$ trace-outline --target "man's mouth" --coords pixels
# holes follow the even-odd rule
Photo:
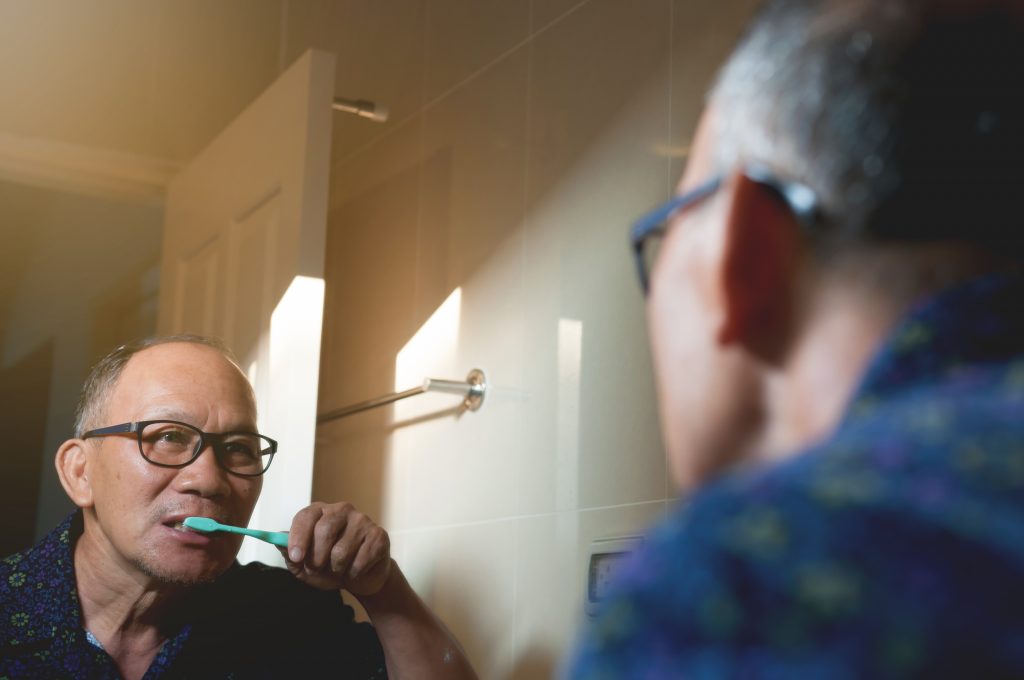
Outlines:
[[[198,517],[209,516],[201,513],[195,513],[193,514],[178,514],[167,517],[162,521],[162,525],[174,530],[187,533],[194,533],[202,535],[212,535],[208,532],[204,532],[184,526],[184,521],[187,517],[198,516]],[[221,522],[219,513],[216,517],[211,515],[211,518]]]

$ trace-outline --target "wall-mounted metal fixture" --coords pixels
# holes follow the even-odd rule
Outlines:
[[[464,395],[463,405],[466,410],[477,411],[482,405],[487,389],[486,374],[480,369],[474,369],[469,372],[465,381],[457,381],[426,378],[421,386],[407,390],[386,395],[318,415],[317,422],[322,423],[341,418],[427,392],[437,392]]]
[[[368,100],[353,100],[337,97],[333,99],[332,108],[336,110],[354,114],[368,119],[380,123],[386,122],[389,116],[389,112],[387,107]]]

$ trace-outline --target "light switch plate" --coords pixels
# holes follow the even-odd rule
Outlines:
[[[614,580],[618,568],[626,557],[640,546],[643,539],[637,535],[599,540],[591,542],[587,567],[585,602],[587,616],[594,616],[600,605],[607,595],[608,589]]]

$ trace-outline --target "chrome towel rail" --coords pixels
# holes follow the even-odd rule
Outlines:
[[[481,407],[487,390],[486,374],[480,369],[474,369],[469,372],[465,381],[457,381],[426,378],[422,385],[411,389],[386,395],[317,415],[317,423],[322,423],[341,418],[427,392],[438,392],[464,395],[463,406],[470,411],[476,411]]]

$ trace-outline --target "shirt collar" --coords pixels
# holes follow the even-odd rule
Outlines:
[[[1020,310],[1020,302],[1024,297],[1024,273],[999,273],[980,277],[922,300],[901,320],[873,358],[853,398],[847,416],[848,420],[869,411],[883,397],[890,398],[899,391],[918,388],[925,384],[947,379],[955,373],[969,371],[984,364],[1004,363],[1024,353],[1024,315]]]

